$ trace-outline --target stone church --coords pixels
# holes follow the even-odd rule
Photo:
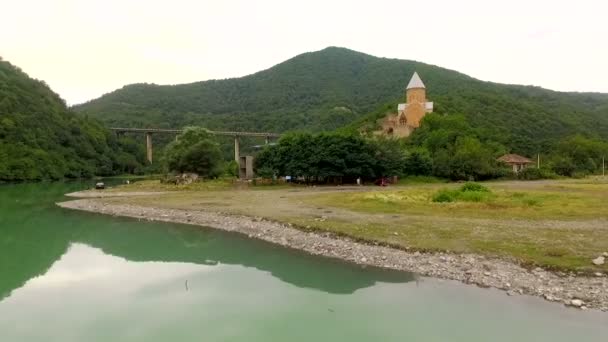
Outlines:
[[[410,135],[413,130],[419,127],[421,119],[428,113],[433,112],[433,102],[427,102],[425,86],[418,74],[415,71],[406,88],[406,103],[398,104],[397,113],[390,114],[379,121],[382,130],[375,132],[375,134],[399,137],[406,137]]]

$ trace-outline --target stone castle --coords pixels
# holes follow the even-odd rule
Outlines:
[[[374,133],[379,135],[383,135],[399,137],[408,137],[414,130],[419,127],[421,119],[428,113],[433,112],[433,102],[426,102],[426,89],[424,84],[418,74],[415,71],[406,89],[406,103],[402,103],[398,105],[397,112],[388,115],[379,122],[381,130]]]

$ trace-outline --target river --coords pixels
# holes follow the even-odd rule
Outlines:
[[[226,232],[181,225],[149,222],[64,210],[53,205],[67,192],[79,190],[91,184],[87,182],[0,185],[0,342],[59,341],[351,341],[608,341],[608,314],[592,311],[583,312],[528,296],[507,297],[504,292],[416,276],[411,274],[357,266],[326,258],[316,257]]]

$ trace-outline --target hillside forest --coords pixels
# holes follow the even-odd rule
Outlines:
[[[257,172],[263,176],[291,175],[317,182],[351,181],[360,177],[370,180],[388,176],[432,176],[454,180],[489,179],[513,175],[495,159],[504,153],[518,153],[541,161],[541,169],[530,168],[518,177],[532,179],[602,173],[602,161],[608,153],[608,94],[560,93],[536,87],[498,84],[480,81],[454,71],[413,61],[379,58],[342,48],[328,48],[320,51],[302,54],[271,68],[246,77],[172,86],[141,84],[128,86],[71,109],[42,81],[34,80],[6,61],[0,61],[0,181],[36,180],[86,177],[155,171],[202,172],[208,177],[234,173],[232,141],[206,134],[204,129],[188,130],[189,135],[181,137],[155,136],[155,165],[146,166],[143,138],[133,135],[116,136],[106,128],[110,126],[176,128],[191,126],[219,129],[283,132],[283,136],[276,145],[263,148],[257,157]],[[398,103],[403,101],[405,84],[415,69],[427,85],[427,97],[435,103],[435,112],[424,117],[420,128],[405,140],[374,137],[378,119],[395,110]],[[260,141],[243,139],[241,153],[257,154]]]
[[[414,71],[418,72],[426,85],[428,100],[435,102],[435,113],[447,115],[460,115],[486,139],[490,138],[504,146],[510,152],[530,156],[549,153],[560,140],[578,134],[593,139],[608,139],[608,94],[558,92],[532,86],[510,85],[481,81],[455,71],[415,61],[381,58],[343,48],[330,47],[323,50],[302,54],[270,68],[245,77],[174,85],[137,84],[129,85],[86,103],[74,107],[75,111],[100,120],[110,126],[158,127],[167,128],[190,126],[202,126],[209,129],[283,132],[292,131],[327,132],[345,127],[352,131],[372,131],[379,118],[396,109],[397,104],[404,101],[405,87]]]
[[[32,79],[22,71],[8,62],[0,59],[0,181],[15,181],[90,177],[94,175],[112,175],[122,173],[131,173],[143,171],[144,155],[143,146],[130,138],[118,139],[97,120],[76,114],[67,108],[63,100],[48,87],[44,82]]]

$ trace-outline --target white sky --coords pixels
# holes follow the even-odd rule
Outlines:
[[[478,0],[429,0],[307,1],[171,0],[162,1],[146,0],[0,0],[0,56],[18,66],[33,77],[44,80],[70,104],[83,102],[130,83],[142,82],[173,84],[211,79],[243,76],[269,67],[303,52],[319,50],[329,46],[340,46],[382,57],[416,60],[456,70],[483,80],[507,83],[530,84],[563,91],[591,91],[608,92],[608,1],[604,0],[510,0],[506,1]]]

